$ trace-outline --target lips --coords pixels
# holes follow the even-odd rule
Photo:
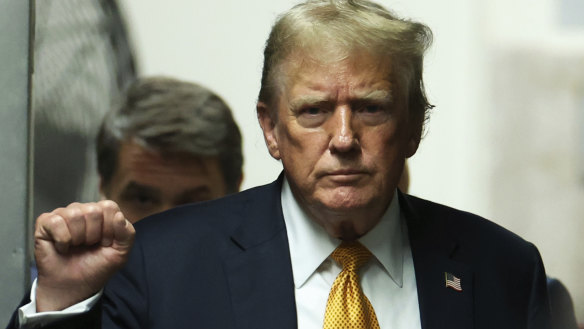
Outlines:
[[[345,184],[354,183],[360,180],[363,176],[367,174],[367,172],[363,170],[355,169],[336,169],[338,170],[329,171],[323,176],[336,183],[341,184]]]
[[[362,170],[352,169],[338,169],[340,170],[335,170],[327,173],[327,175],[337,176],[338,175],[357,175],[366,173]]]

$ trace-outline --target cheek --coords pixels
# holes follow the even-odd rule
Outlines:
[[[212,179],[205,183],[204,185],[208,186],[211,190],[211,197],[214,198],[218,198],[223,196],[228,193],[227,192],[227,184],[223,178],[223,176],[219,176]]]
[[[378,130],[374,129],[365,134],[361,141],[361,145],[363,160],[366,165],[379,168],[382,171],[387,171],[391,168],[403,162],[406,157],[408,143],[403,132],[393,129],[382,129]]]
[[[134,223],[138,221],[143,218],[145,214],[144,215],[141,211],[137,211],[132,205],[128,205],[123,202],[119,202],[120,209],[126,218],[126,219],[132,223]]]
[[[360,140],[362,149],[367,150],[374,155],[378,157],[382,157],[389,153],[393,153],[400,143],[403,138],[400,138],[399,133],[396,129],[386,128],[384,129],[380,127],[379,129],[372,129],[364,132]]]
[[[304,163],[304,164],[316,162],[320,156],[326,151],[328,143],[327,136],[325,132],[319,129],[308,129],[296,127],[287,127],[287,129],[280,129],[279,140],[278,142],[280,154],[283,161],[299,163],[300,164]]]

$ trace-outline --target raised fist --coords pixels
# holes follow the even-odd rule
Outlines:
[[[108,280],[126,261],[134,240],[135,230],[131,223],[127,220],[115,202],[107,200],[94,203],[73,203],[64,208],[59,208],[49,213],[44,213],[37,218],[34,236],[34,251],[38,269],[38,277],[36,294],[37,312],[61,310],[86,299],[98,292]]]

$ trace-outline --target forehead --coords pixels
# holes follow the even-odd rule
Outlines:
[[[161,177],[180,177],[187,178],[205,176],[219,171],[219,160],[215,157],[199,157],[183,153],[170,153],[168,154],[150,150],[132,141],[126,141],[121,144],[118,156],[118,162],[116,170],[117,175],[133,176],[132,178],[140,177],[143,179],[158,179]]]
[[[355,51],[339,58],[324,58],[313,52],[299,51],[290,55],[287,60],[283,63],[281,71],[281,86],[286,93],[300,93],[307,90],[320,91],[325,92],[330,89],[346,91],[357,96],[377,90],[391,92],[395,87],[392,71],[391,59],[382,58],[363,51]]]

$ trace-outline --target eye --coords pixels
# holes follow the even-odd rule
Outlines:
[[[368,103],[358,106],[357,112],[358,117],[366,124],[369,125],[377,125],[382,123],[386,121],[391,115],[390,107],[388,105],[380,103]]]
[[[366,104],[368,105],[364,105],[359,108],[358,112],[366,114],[374,114],[379,113],[384,111],[384,107],[382,105],[378,104]]]
[[[324,111],[319,107],[306,107],[308,108],[304,108],[301,110],[301,114],[312,115],[318,115],[322,113]]]
[[[128,204],[132,205],[132,207],[145,209],[153,207],[159,204],[160,202],[159,198],[151,193],[144,191],[134,191],[125,194],[121,198]]]
[[[155,203],[156,200],[149,195],[145,194],[138,194],[133,197],[133,201],[138,204],[145,205],[147,205]]]
[[[366,107],[365,110],[366,113],[376,113],[381,111],[382,109],[383,108],[379,105],[370,105]]]
[[[304,127],[310,128],[314,128],[319,126],[323,124],[326,120],[330,113],[329,109],[324,105],[309,105],[299,109],[297,113],[297,119],[299,124]]]
[[[199,202],[206,201],[214,199],[214,197],[210,189],[206,187],[197,188],[195,192],[188,193],[177,198],[174,202],[174,206]],[[219,196],[214,196],[217,197]]]

